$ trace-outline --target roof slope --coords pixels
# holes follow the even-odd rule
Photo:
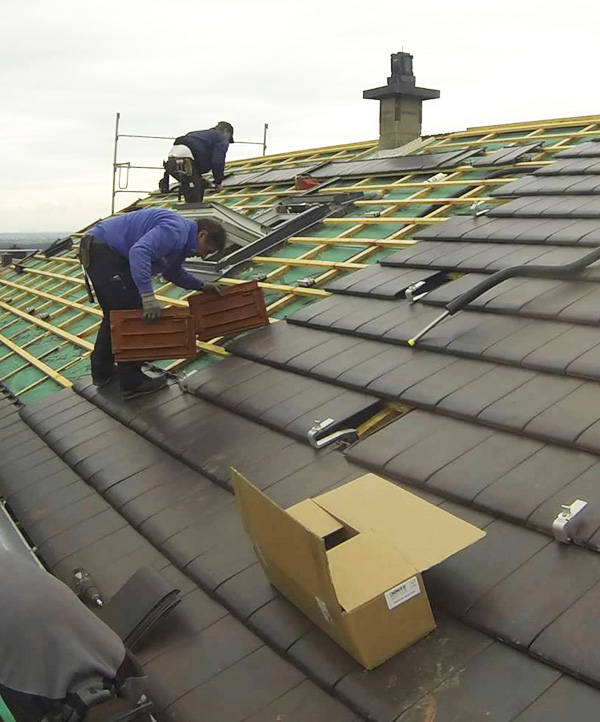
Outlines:
[[[192,593],[209,593],[266,646],[232,661],[231,672],[208,671],[180,689],[179,647],[165,648],[152,661],[179,692],[175,699],[158,684],[158,697],[170,716],[188,720],[201,703],[208,719],[218,719],[218,705],[253,669],[252,687],[227,709],[230,719],[272,720],[294,708],[295,719],[351,719],[354,714],[377,720],[562,720],[567,712],[587,721],[597,718],[600,672],[597,651],[597,606],[600,593],[599,402],[598,272],[593,265],[577,279],[527,277],[527,263],[563,267],[597,248],[600,229],[599,185],[600,117],[471,130],[427,140],[412,157],[371,158],[372,146],[356,147],[354,161],[321,166],[326,193],[360,189],[381,195],[359,199],[347,215],[330,218],[269,257],[254,256],[239,277],[263,276],[271,316],[282,321],[223,344],[215,339],[186,370],[197,372],[157,396],[125,405],[110,387],[99,392],[84,378],[70,390],[27,405],[0,435],[0,487],[53,568],[66,575],[75,558],[102,574],[98,545],[130,532],[156,552],[192,581]],[[268,585],[242,529],[231,496],[229,466],[238,468],[284,506],[373,470],[487,530],[486,538],[426,574],[439,625],[434,634],[368,674],[289,606]],[[51,260],[31,258],[20,273],[0,277],[0,308],[6,313],[0,340],[8,350],[0,359],[0,374],[26,402],[74,379],[84,370],[96,320],[85,299],[76,262],[68,254]],[[293,166],[323,159],[307,157],[263,159],[238,164],[219,200],[253,215],[292,195]],[[500,284],[434,329],[412,350],[406,343],[439,314],[441,307],[490,273],[525,263],[523,275]],[[315,418],[358,427],[363,439],[349,448],[311,449],[305,437]],[[589,503],[572,545],[561,545],[552,537],[552,523],[561,507],[579,497]],[[56,493],[52,476],[42,486],[18,481],[59,456],[71,481],[53,508],[38,497]],[[82,510],[73,474],[85,485],[94,503]],[[203,639],[197,638],[180,664],[201,654]],[[174,196],[151,196],[141,204],[174,204]],[[310,709],[314,681],[328,692]],[[168,285],[159,292],[177,302],[181,295]],[[407,288],[419,283],[414,304],[404,297]],[[208,648],[228,638],[215,631]],[[296,284],[310,275],[313,286]]]

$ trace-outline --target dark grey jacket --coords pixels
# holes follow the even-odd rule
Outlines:
[[[94,676],[112,681],[125,657],[125,648],[118,636],[89,610],[82,603],[68,587],[31,561],[11,552],[0,550],[0,684],[15,691],[54,700],[61,700],[81,682]]]

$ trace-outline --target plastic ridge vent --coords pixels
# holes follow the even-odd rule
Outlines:
[[[190,308],[194,318],[196,333],[199,340],[206,341],[222,336],[267,325],[269,322],[263,294],[257,282],[249,282],[225,289],[222,296],[196,294],[188,298]]]
[[[163,309],[160,320],[151,326],[142,320],[142,311],[135,310],[111,311],[111,330],[113,349],[117,362],[138,361],[150,361],[172,359],[195,359],[196,350],[193,318],[188,308],[174,308]]]

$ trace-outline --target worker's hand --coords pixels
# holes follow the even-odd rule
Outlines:
[[[154,323],[159,320],[161,313],[161,308],[159,303],[153,293],[143,293],[141,296],[143,308],[142,311],[143,320],[147,323]]]
[[[203,293],[215,294],[219,295],[223,295],[224,290],[222,286],[215,282],[206,281],[208,282],[204,282],[202,289],[201,289]]]
[[[218,193],[222,191],[222,185],[220,184],[216,184],[216,182],[213,186],[213,189],[215,193]]]

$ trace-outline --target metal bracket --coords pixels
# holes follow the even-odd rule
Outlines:
[[[576,500],[569,505],[562,505],[562,510],[554,520],[552,526],[553,535],[557,541],[568,544],[572,542],[572,538],[573,526],[581,519],[581,515],[588,503],[581,500]]]
[[[328,418],[322,421],[315,420],[315,424],[308,432],[307,437],[310,444],[313,448],[320,449],[337,441],[343,441],[349,444],[353,443],[359,439],[359,435],[357,429],[342,429],[327,435],[324,435],[327,429],[331,427],[335,422],[333,418]]]
[[[25,271],[24,265],[26,261],[31,260],[36,254],[37,256],[38,251],[33,251],[27,254],[21,258],[18,262],[14,263],[13,267],[15,272],[19,275],[22,275]]]
[[[424,182],[428,184],[430,183],[434,183],[442,181],[446,179],[448,175],[447,173],[442,172],[438,172],[425,180]]]
[[[425,293],[419,294],[421,295],[416,295],[419,290],[425,286],[425,281],[420,281],[415,283],[408,287],[405,291],[405,297],[411,305],[417,300],[422,297]]]
[[[485,215],[489,212],[490,208],[490,204],[486,201],[478,201],[469,206],[469,211],[473,216],[478,217]]]

